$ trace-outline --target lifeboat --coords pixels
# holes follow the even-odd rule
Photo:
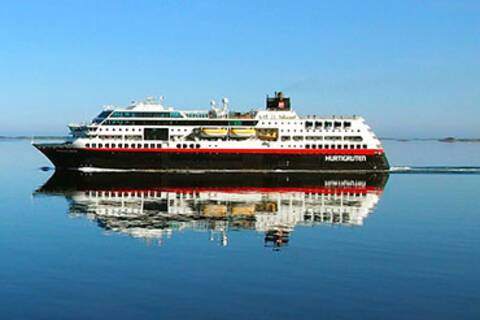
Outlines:
[[[276,141],[278,138],[278,129],[266,129],[262,128],[257,130],[257,137],[262,140],[271,141]]]
[[[252,137],[256,135],[256,130],[253,128],[232,128],[230,131],[230,136],[236,138],[247,138]]]
[[[205,137],[214,138],[220,138],[225,137],[228,133],[228,129],[224,128],[202,128],[201,131],[201,135]]]
[[[204,217],[211,218],[218,218],[225,217],[227,214],[227,206],[224,205],[208,204],[202,208],[202,213]]]
[[[253,204],[245,204],[241,205],[236,205],[232,207],[232,211],[231,212],[233,216],[251,216],[255,215],[255,205]]]

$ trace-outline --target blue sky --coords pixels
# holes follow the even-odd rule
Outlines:
[[[209,100],[228,95],[232,106],[243,111],[255,106],[263,107],[265,94],[281,89],[292,97],[294,108],[301,114],[362,114],[380,136],[424,137],[453,135],[469,137],[480,136],[480,0],[325,1],[92,1],[77,1],[3,1],[0,10],[0,134],[65,134],[67,123],[91,119],[106,104],[124,105],[147,96],[166,96],[166,104],[191,109],[208,108]]]

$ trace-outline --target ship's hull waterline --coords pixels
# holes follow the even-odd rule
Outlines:
[[[35,147],[41,151],[54,165],[59,170],[87,168],[112,169],[147,171],[205,171],[209,172],[222,171],[292,171],[361,171],[384,172],[389,170],[389,165],[383,150],[379,149],[353,150],[317,150],[225,149],[220,150],[202,149],[95,149],[77,148],[63,144],[36,144]]]

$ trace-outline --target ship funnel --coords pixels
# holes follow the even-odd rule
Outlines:
[[[273,97],[269,97],[267,94],[267,101],[266,106],[267,110],[278,111],[286,111],[290,110],[290,98],[285,96],[282,92],[275,92]]]

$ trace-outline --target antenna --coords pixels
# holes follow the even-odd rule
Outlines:
[[[222,98],[223,108],[223,112],[225,112],[229,109],[228,108],[229,101],[227,97],[223,97],[225,98]]]

